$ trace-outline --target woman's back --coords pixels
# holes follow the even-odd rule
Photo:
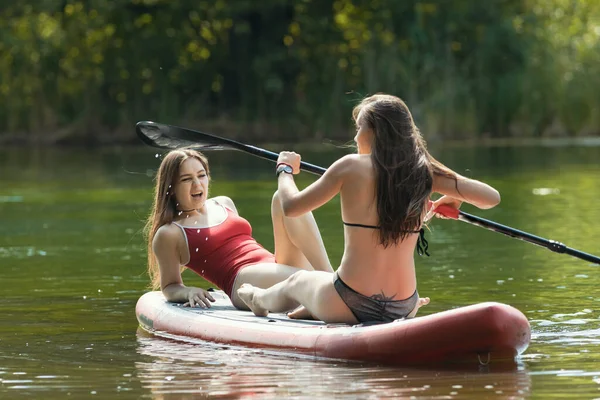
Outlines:
[[[300,192],[292,177],[300,171],[300,156],[292,152],[281,152],[278,158],[278,192],[284,214],[295,218],[320,207],[339,193],[341,197],[342,215],[344,221],[345,243],[344,256],[336,274],[300,272],[285,281],[266,290],[244,287],[238,292],[243,301],[258,315],[267,315],[269,311],[283,311],[300,302],[315,317],[327,322],[386,322],[414,316],[420,305],[427,304],[428,298],[420,299],[416,289],[414,258],[415,247],[426,252],[426,242],[419,242],[421,229],[432,192],[444,194],[433,205],[448,204],[457,209],[463,200],[482,207],[493,207],[499,200],[498,192],[483,183],[464,179],[431,156],[406,104],[395,96],[377,94],[366,98],[352,110],[356,126],[355,142],[358,154],[345,156],[333,163],[319,179]]]
[[[345,224],[345,244],[344,255],[338,272],[343,281],[357,291],[368,296],[382,293],[387,296],[394,295],[394,299],[398,300],[406,298],[413,294],[416,288],[416,281],[414,267],[414,251],[418,237],[417,233],[409,235],[403,240],[385,247],[381,244],[380,233],[378,227],[380,219],[377,212],[376,189],[376,173],[371,154],[346,156],[351,160],[340,191],[342,214],[342,218]],[[352,226],[353,224],[365,226]]]

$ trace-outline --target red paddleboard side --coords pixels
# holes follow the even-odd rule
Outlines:
[[[320,336],[317,345],[316,354],[327,357],[403,365],[440,364],[460,362],[473,362],[481,364],[503,361],[514,361],[515,357],[525,351],[528,346],[531,337],[529,321],[519,310],[505,304],[489,302],[459,308],[409,320],[363,328],[354,334],[337,337],[334,332]]]
[[[525,316],[515,308],[501,303],[481,303],[408,320],[370,326],[328,325],[320,323],[306,324],[296,323],[292,320],[254,317],[248,312],[235,311],[232,307],[203,312],[199,310],[195,312],[167,303],[160,292],[148,292],[141,297],[136,306],[136,314],[141,327],[152,333],[172,335],[183,338],[195,338],[225,344],[231,344],[288,351],[320,357],[397,365],[430,365],[454,363],[494,364],[500,361],[514,361],[515,357],[526,349],[530,340],[530,326]]]
[[[284,350],[290,350],[294,352],[315,355],[315,347],[319,332],[325,325],[298,328],[265,323],[270,318],[252,317],[257,323],[248,322],[226,316],[222,318],[218,318],[218,312],[207,314],[190,312],[188,308],[174,306],[166,301],[160,292],[150,292],[143,295],[138,301],[136,307],[136,313],[139,323],[145,330],[158,335],[162,333],[178,336],[182,338],[194,338],[224,344],[232,344],[250,347],[268,348]],[[252,314],[248,311],[243,313],[252,316]]]

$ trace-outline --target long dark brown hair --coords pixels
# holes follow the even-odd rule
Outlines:
[[[364,99],[352,110],[355,122],[362,110],[361,123],[373,130],[374,137],[371,155],[376,174],[376,200],[379,223],[380,242],[385,248],[405,239],[411,232],[419,229],[422,224],[425,208],[431,194],[434,174],[444,176],[457,180],[457,175],[438,161],[427,152],[426,143],[417,127],[407,106],[399,97],[383,94],[375,94]]]
[[[176,199],[174,195],[175,184],[176,184],[181,164],[186,160],[190,158],[194,158],[200,161],[204,167],[210,180],[208,160],[203,154],[195,150],[186,148],[176,150],[172,150],[164,156],[158,170],[155,180],[154,198],[151,212],[146,222],[144,231],[147,239],[148,265],[148,271],[151,281],[151,288],[156,289],[160,288],[160,277],[158,264],[155,256],[152,250],[152,242],[157,231],[162,225],[173,222],[178,212]]]

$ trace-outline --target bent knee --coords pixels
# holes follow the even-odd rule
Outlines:
[[[333,289],[333,284],[332,273],[322,271],[306,270],[300,270],[294,273],[288,278],[287,287],[295,292],[300,291],[309,292],[312,296],[316,296],[318,297],[323,295],[329,291],[329,289]]]
[[[273,203],[278,202],[276,203],[280,204],[280,197],[279,192],[280,191],[276,190],[273,195],[272,197],[272,201]]]
[[[278,190],[276,190],[273,195],[272,197],[272,201],[271,206],[273,211],[278,211],[276,212],[282,213],[282,207],[280,197]]]
[[[310,274],[315,271],[313,271],[303,270],[303,269],[296,272],[294,272],[288,279],[288,284],[290,287],[294,287],[298,286],[303,285],[310,279]]]

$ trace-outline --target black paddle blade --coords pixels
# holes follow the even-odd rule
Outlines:
[[[236,142],[209,134],[180,127],[157,123],[150,121],[141,121],[136,124],[136,131],[139,138],[145,143],[151,146],[166,149],[176,149],[189,146],[199,150],[242,150]]]
[[[141,121],[136,124],[136,130],[137,134],[143,142],[151,146],[166,149],[177,149],[183,147],[190,147],[200,151],[215,150],[235,150],[244,152],[250,154],[275,162],[278,158],[279,154],[267,150],[210,134],[190,129],[147,121]],[[324,168],[301,161],[300,168],[305,171],[320,175],[324,174],[326,170]]]

